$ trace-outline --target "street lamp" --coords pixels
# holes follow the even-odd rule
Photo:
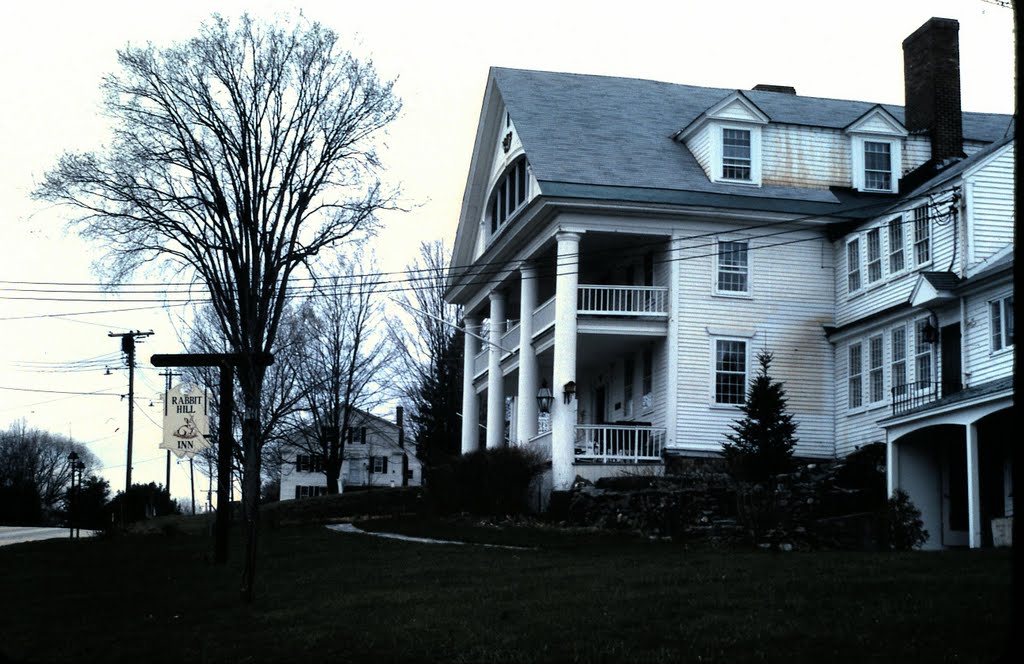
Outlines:
[[[68,461],[71,472],[71,486],[68,495],[68,514],[69,538],[74,538],[74,512],[75,474],[77,470],[78,458],[76,451],[71,451],[68,456]]]
[[[75,463],[75,467],[78,471],[78,493],[81,494],[81,488],[83,476],[85,465],[84,461],[79,460]],[[76,532],[75,537],[80,539],[80,514],[76,528]]]

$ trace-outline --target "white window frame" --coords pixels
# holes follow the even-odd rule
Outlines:
[[[750,344],[748,339],[732,337],[713,337],[711,347],[711,401],[715,406],[733,408],[743,405],[746,401],[750,372]],[[719,347],[720,343],[738,343],[743,344],[743,372],[720,370],[718,364]],[[730,375],[742,375],[741,399],[737,402],[731,401],[720,401],[718,388],[719,382],[718,377],[720,373]]]
[[[714,279],[714,294],[735,297],[751,297],[751,264],[750,259],[751,253],[749,240],[744,238],[719,238],[716,244]],[[724,254],[723,244],[742,244],[746,247],[743,251],[744,259],[744,266],[723,265],[722,258]],[[721,289],[721,279],[723,274],[743,274],[744,290]]]
[[[868,337],[868,403],[873,405],[885,402],[884,351],[884,337],[881,333]]]
[[[988,301],[990,334],[989,333],[991,353],[1002,352],[1014,347],[1014,329],[1013,294]]]
[[[935,382],[934,344],[923,339],[922,328],[930,323],[930,319],[926,317],[914,320],[914,381],[918,390],[930,390],[930,384]],[[920,369],[924,360],[927,360],[928,372],[927,376],[922,377]]]
[[[908,381],[908,366],[907,361],[908,339],[907,328],[905,323],[890,329],[890,370],[892,394],[897,397],[903,397],[906,393]]]
[[[876,193],[897,193],[899,178],[902,161],[902,140],[891,136],[871,135],[858,135],[852,137],[851,145],[852,153],[853,186],[860,191]],[[888,144],[890,159],[890,187],[886,189],[867,188],[865,156],[866,143],[873,143]]]
[[[748,124],[733,122],[714,122],[709,125],[710,139],[711,164],[712,182],[761,186],[762,182],[762,142],[761,126],[757,124]],[[724,174],[724,130],[733,130],[749,132],[750,142],[750,179],[727,178]]]
[[[647,412],[653,410],[654,365],[653,349],[649,346],[642,351],[642,359],[641,363],[642,369],[641,406],[643,412]]]
[[[871,286],[881,281],[883,277],[881,228],[874,228],[867,231],[865,235],[866,265],[867,285]],[[874,239],[874,254],[872,250],[872,239]],[[872,274],[874,270],[877,274]]]
[[[934,248],[932,241],[931,217],[928,205],[926,204],[914,208],[911,212],[912,218],[913,257],[915,267],[920,267],[928,265],[932,262]],[[924,258],[920,257],[923,252],[927,254]]]
[[[860,293],[863,289],[864,284],[861,265],[861,257],[860,239],[858,235],[848,239],[845,246],[846,252],[846,281],[847,291],[849,295]],[[851,258],[856,257],[856,266],[852,265]]]
[[[863,384],[863,345],[860,341],[849,344],[847,356],[848,381],[847,407],[850,412],[864,408]]]
[[[371,472],[374,474],[381,474],[385,472],[385,457],[379,456],[371,456]]]
[[[886,237],[888,244],[888,267],[890,275],[898,274],[907,268],[906,241],[903,217],[901,216],[889,220],[886,225]],[[894,237],[899,239],[898,248],[893,241]],[[895,264],[897,257],[899,265],[898,268]]]

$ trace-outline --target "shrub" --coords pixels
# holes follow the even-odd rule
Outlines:
[[[443,514],[465,511],[480,515],[496,515],[517,514],[527,511],[527,489],[543,467],[540,457],[533,451],[518,447],[505,447],[478,451],[451,459],[446,463],[429,468],[426,479],[426,491],[434,509]]]
[[[907,551],[919,548],[926,542],[929,536],[928,530],[924,529],[920,511],[913,504],[908,495],[902,489],[897,489],[890,498],[884,511],[882,535],[889,550],[900,551]]]

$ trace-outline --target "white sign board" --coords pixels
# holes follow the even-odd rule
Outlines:
[[[170,449],[178,458],[191,457],[211,444],[204,437],[209,434],[208,407],[208,394],[199,386],[183,383],[172,389],[164,397],[163,439],[159,448]]]

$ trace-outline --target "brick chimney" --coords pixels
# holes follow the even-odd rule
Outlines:
[[[963,147],[958,34],[959,24],[956,20],[944,18],[932,18],[903,41],[905,88],[905,126],[912,133],[927,133],[930,137],[932,149],[931,162],[939,165],[943,160],[964,156]]]

